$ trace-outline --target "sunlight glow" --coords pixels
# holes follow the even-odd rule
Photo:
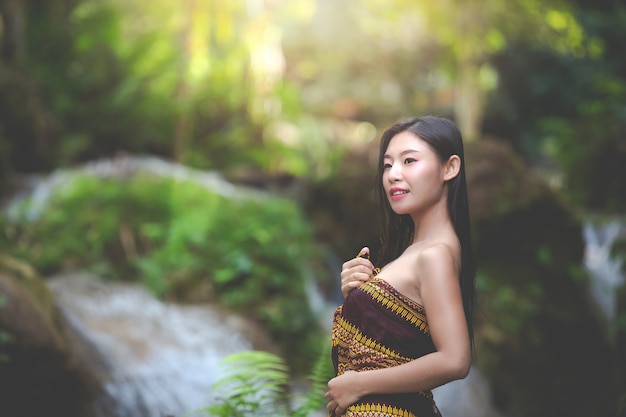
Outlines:
[[[549,25],[555,29],[560,30],[565,30],[568,26],[568,19],[565,13],[555,10],[548,11],[546,16],[546,20]]]

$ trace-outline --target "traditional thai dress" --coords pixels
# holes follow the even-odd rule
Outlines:
[[[392,367],[405,363],[435,351],[424,310],[422,306],[398,292],[393,286],[378,277],[374,277],[349,293],[343,304],[337,308],[334,314],[332,334],[332,357],[336,375],[340,375],[350,370],[361,371]],[[441,417],[430,391],[412,393],[392,394],[376,394],[365,396],[346,410],[344,416],[353,417]],[[328,416],[335,416],[332,412]]]

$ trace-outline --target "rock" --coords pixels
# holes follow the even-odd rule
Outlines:
[[[10,335],[10,342],[0,345],[0,352],[9,358],[0,363],[0,390],[2,397],[0,412],[4,415],[25,417],[52,416],[75,417],[161,417],[165,415],[180,415],[193,409],[209,405],[211,386],[216,379],[220,359],[235,351],[252,349],[275,350],[265,331],[250,320],[218,307],[209,305],[180,305],[157,300],[138,284],[104,282],[96,277],[80,273],[68,273],[43,279],[27,264],[6,256],[0,256],[0,292],[3,302],[0,312],[0,330]]]
[[[467,163],[466,171],[472,220],[478,221],[490,218],[527,205],[540,196],[552,193],[547,186],[523,161],[507,143],[492,139],[486,139],[479,142],[467,144],[465,151]]]
[[[575,208],[567,204],[561,193],[535,172],[504,142],[485,140],[467,147],[469,196],[473,223],[474,252],[478,262],[477,286],[480,306],[476,318],[476,365],[490,382],[493,400],[499,411],[511,415],[565,415],[570,416],[607,415],[614,402],[612,356],[602,325],[587,295],[583,265],[584,245],[581,221]],[[596,358],[591,362],[580,358]]]
[[[0,350],[8,359],[0,363],[0,392],[2,392],[2,413],[27,417],[45,415],[61,415],[69,417],[90,417],[89,405],[94,386],[90,375],[74,360],[70,340],[67,335],[66,323],[54,305],[53,298],[44,281],[29,265],[5,255],[0,255],[0,297],[4,298],[0,311],[0,329],[10,337],[9,342],[0,346]]]
[[[218,375],[220,359],[237,351],[254,349],[271,350],[271,344],[263,330],[247,319],[217,306],[204,304],[188,305],[165,302],[157,299],[139,284],[102,281],[97,277],[80,272],[49,277],[49,285],[56,297],[58,305],[76,333],[89,342],[90,347],[77,354],[83,363],[89,363],[101,390],[93,404],[98,417],[161,417],[167,415],[181,416],[186,412],[209,405],[212,386]],[[94,363],[93,357],[105,358],[104,362]]]

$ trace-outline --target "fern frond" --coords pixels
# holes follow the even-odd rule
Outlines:
[[[307,417],[312,413],[324,408],[325,404],[324,395],[329,387],[327,385],[329,380],[335,377],[335,373],[330,356],[330,347],[331,345],[330,338],[326,338],[321,346],[317,359],[311,372],[310,379],[312,384],[310,389],[307,393],[302,404],[292,413],[292,417]]]
[[[309,377],[312,384],[303,401],[295,410],[291,410],[288,402],[289,370],[281,358],[273,354],[262,351],[246,351],[234,353],[226,357],[220,362],[219,371],[220,376],[213,386],[216,404],[194,411],[217,417],[307,417],[312,413],[321,411],[325,405],[324,394],[327,389],[327,382],[335,376],[329,352],[330,341],[325,339],[320,348],[320,352]]]
[[[218,370],[220,376],[213,386],[214,393],[218,404],[195,411],[203,412],[216,417],[273,417],[287,416],[289,412],[286,393],[289,380],[289,370],[281,358],[273,354],[262,351],[244,351],[234,353],[221,360]]]

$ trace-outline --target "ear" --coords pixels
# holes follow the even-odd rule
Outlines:
[[[461,165],[461,161],[459,155],[452,155],[445,164],[443,172],[444,174],[444,181],[448,181],[453,179],[459,174]]]

